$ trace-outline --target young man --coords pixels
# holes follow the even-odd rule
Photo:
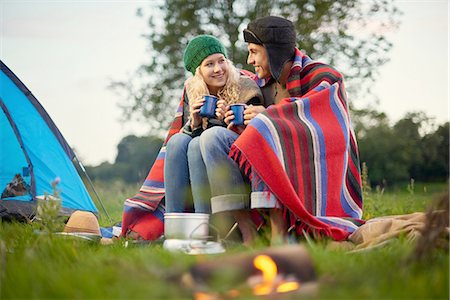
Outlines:
[[[344,240],[361,222],[362,208],[361,184],[357,146],[349,116],[342,75],[329,66],[312,60],[296,48],[296,32],[291,21],[279,17],[269,16],[252,21],[244,31],[244,39],[248,44],[248,63],[254,66],[258,82],[263,92],[268,108],[250,106],[245,112],[245,129],[240,136],[222,129],[204,133],[200,143],[202,155],[214,156],[214,165],[205,164],[209,173],[214,172],[214,166],[221,165],[230,170],[239,166],[251,180],[252,190],[250,199],[242,193],[237,198],[232,195],[217,195],[211,199],[213,212],[233,211],[246,243],[250,243],[255,234],[249,218],[250,209],[269,210],[273,243],[284,241],[288,229],[301,236],[304,232],[329,236],[337,240]],[[232,112],[227,112],[225,122],[232,122]],[[211,186],[220,182],[216,180]]]

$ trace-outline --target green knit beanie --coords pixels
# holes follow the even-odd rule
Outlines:
[[[222,43],[218,39],[213,36],[209,35],[199,35],[190,41],[187,46],[184,52],[183,60],[184,60],[185,69],[189,71],[194,74],[196,69],[201,63],[204,59],[210,55],[217,53],[221,53],[227,58],[226,50]]]

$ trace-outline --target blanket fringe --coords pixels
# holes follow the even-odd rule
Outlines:
[[[337,228],[331,226],[321,227],[316,227],[304,222],[302,219],[299,223],[296,216],[291,214],[289,209],[283,204],[283,217],[288,221],[288,225],[290,229],[293,225],[295,231],[297,235],[302,236],[305,232],[311,235],[315,238],[320,239],[325,237],[329,237],[335,240],[339,241],[346,240],[350,233],[341,230]],[[256,174],[248,160],[245,156],[236,145],[233,145],[230,150],[229,155],[230,158],[237,162],[241,170],[251,181],[257,185],[262,182],[262,179]],[[263,192],[270,192],[269,188],[265,184],[264,187]],[[267,195],[270,197],[270,194]]]
[[[239,148],[234,145],[232,145],[232,146],[229,153],[229,157],[233,159],[237,164],[238,162],[239,167],[244,174],[249,177],[251,176],[251,166],[247,159],[242,153]]]
[[[258,186],[263,182],[261,178],[256,174],[248,160],[239,148],[234,145],[230,148],[229,157],[233,159],[239,166],[240,170],[243,172],[245,176],[249,178],[251,183],[252,183],[252,186]],[[270,192],[269,188],[265,185],[264,184],[264,188],[259,192]],[[268,200],[270,196],[271,195],[268,195]]]
[[[329,237],[337,241],[342,241],[346,240],[351,233],[333,226],[319,227],[313,226],[303,221],[301,221],[296,223],[295,230],[298,235],[301,236],[306,235],[304,234],[312,235],[314,239],[322,239],[326,237]]]

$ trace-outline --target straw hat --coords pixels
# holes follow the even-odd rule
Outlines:
[[[100,236],[100,229],[98,221],[96,216],[92,212],[84,211],[74,211],[70,217],[63,231],[67,233],[88,233],[95,234]]]

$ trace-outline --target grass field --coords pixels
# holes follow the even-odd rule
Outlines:
[[[237,245],[227,250],[226,254],[203,256],[191,256],[166,252],[159,243],[144,246],[132,245],[126,248],[123,240],[108,246],[77,240],[66,239],[50,234],[38,234],[39,224],[0,223],[0,299],[183,299],[193,299],[192,292],[180,284],[180,276],[188,271],[195,262],[211,259],[217,260],[223,255],[261,250],[262,245],[254,249],[247,249]],[[411,255],[416,246],[401,238],[379,248],[359,253],[349,253],[343,250],[331,249],[325,240],[305,244],[312,258],[318,277],[319,287],[317,295],[310,297],[314,299],[449,299],[449,251],[436,250],[423,261],[412,260]],[[383,191],[374,189],[365,196],[365,219],[384,215],[403,214],[425,210],[438,195],[448,188],[447,183],[427,185],[411,185]],[[106,185],[97,183],[96,187],[113,221],[120,221],[123,200],[134,193],[139,188],[118,183]],[[107,218],[102,217],[100,221],[101,225],[112,225]],[[298,299],[294,296],[288,299]]]

